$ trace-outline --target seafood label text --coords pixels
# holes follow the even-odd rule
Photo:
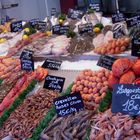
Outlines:
[[[112,15],[112,22],[115,23],[125,21],[125,19],[124,14],[120,13],[119,13]]]
[[[51,90],[57,91],[58,92],[62,92],[65,80],[65,78],[61,77],[54,76],[48,75],[45,79],[44,88]]]
[[[21,67],[22,70],[31,71],[35,70],[34,69],[34,62],[33,58],[32,54],[33,56],[33,51],[28,50],[24,49],[26,50],[23,50],[20,57]]]
[[[11,25],[11,32],[18,32],[22,31],[23,27],[22,25],[22,21],[18,21],[11,23],[10,27]]]
[[[98,61],[97,65],[99,66],[107,69],[110,70],[112,69],[112,66],[114,62],[116,59],[116,58],[105,55],[101,55],[101,56]]]
[[[79,10],[69,9],[68,14],[68,18],[75,19],[81,19],[83,17],[84,13],[84,12]]]
[[[58,116],[61,117],[72,114],[73,113],[77,113],[75,112],[82,111],[84,108],[84,106],[82,98],[80,94],[81,93],[73,93],[75,94],[71,94],[66,96],[59,97],[55,99],[54,98],[54,103]]]
[[[113,91],[112,108],[112,112],[115,113],[122,112],[120,113],[128,114],[134,116],[134,115],[139,116],[140,114],[140,85],[124,84],[125,85],[121,84],[118,84],[114,86]]]
[[[43,68],[47,68],[53,70],[58,70],[60,67],[62,63],[62,61],[55,60],[51,59],[47,59],[42,66]]]
[[[126,18],[126,22],[128,27],[133,27],[139,25],[140,25],[140,15],[136,15],[136,16],[130,18]]]
[[[101,8],[99,3],[94,4],[96,3],[92,4],[91,5],[90,3],[89,8],[95,10],[97,12],[101,11]]]
[[[61,35],[65,34],[69,31],[70,27],[67,25],[58,25],[60,24],[53,26],[52,29],[53,34]]]
[[[78,29],[80,34],[87,33],[92,33],[93,31],[93,27],[92,23],[85,23],[87,24],[82,24],[78,26]]]
[[[131,55],[134,56],[140,57],[140,39],[138,38],[134,38],[133,37],[132,42]]]

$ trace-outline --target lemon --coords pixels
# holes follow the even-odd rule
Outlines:
[[[98,27],[95,27],[93,30],[93,32],[98,33],[102,30]]]
[[[30,33],[30,29],[29,28],[25,28],[24,31],[28,33],[29,31]]]
[[[51,36],[52,34],[52,32],[51,31],[47,31],[46,34],[47,36]]]
[[[27,35],[23,35],[23,37],[22,37],[24,40],[29,39],[29,36]]]
[[[1,38],[0,41],[0,43],[3,43],[7,40],[5,38]]]
[[[4,28],[3,32],[6,33],[9,31],[5,29]]]
[[[60,24],[63,24],[63,20],[61,18],[59,21]]]

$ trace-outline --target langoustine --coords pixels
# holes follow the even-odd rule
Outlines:
[[[132,139],[139,140],[140,138],[140,121],[136,120],[138,119],[133,119],[128,115],[123,115],[120,113],[114,114],[110,111],[112,110],[110,109],[106,111],[106,112],[98,114],[94,116],[93,115],[92,121],[94,121],[90,123],[93,123],[91,132],[90,136],[90,140],[128,140]]]

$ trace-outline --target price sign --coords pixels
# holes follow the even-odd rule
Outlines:
[[[113,89],[113,93],[112,96],[113,94],[112,105],[112,112],[115,113],[122,112],[120,113],[128,114],[133,116],[134,115],[139,116],[140,114],[140,85],[124,84],[125,85],[121,84],[117,84],[119,85],[115,85]]]
[[[29,23],[33,28],[37,26],[39,21],[39,19],[33,19],[29,21]]]
[[[93,3],[95,4],[91,4],[90,3],[89,8],[95,10],[97,12],[101,11],[100,4],[98,3]]]
[[[112,16],[112,22],[114,23],[126,21],[125,20],[124,14],[120,13],[118,13],[113,15]]]
[[[11,32],[19,32],[23,30],[22,21],[17,21],[12,23],[11,23],[10,27],[11,25]]]
[[[38,30],[45,31],[47,28],[47,23],[42,21],[38,21],[37,25],[36,25]]]
[[[57,114],[59,117],[63,117],[67,115],[71,115],[70,114],[78,112],[84,110],[84,104],[81,96],[80,93],[75,93],[70,95],[64,96],[59,97],[55,99],[54,98],[54,103],[56,110]]]
[[[80,34],[87,33],[92,33],[93,31],[93,27],[92,23],[87,23],[85,24],[79,25],[78,28]]]
[[[69,9],[68,14],[68,18],[75,19],[81,19],[83,17],[84,13],[84,12],[79,10]]]
[[[101,55],[97,64],[97,65],[107,69],[110,70],[112,70],[112,66],[114,62],[115,60],[116,62],[116,58],[105,55]]]
[[[140,15],[138,15],[130,18],[126,18],[126,22],[128,27],[131,27],[135,26],[140,25]]]
[[[53,34],[61,35],[65,34],[69,31],[70,27],[67,25],[62,26],[64,25],[56,25],[52,27],[52,30]]]
[[[45,79],[44,88],[52,90],[59,92],[62,92],[65,80],[65,78],[61,77],[54,76],[48,75]]]
[[[56,15],[57,11],[56,13],[56,8],[52,8],[51,11],[51,16],[52,16]]]
[[[53,70],[58,70],[60,67],[62,63],[62,61],[55,60],[51,59],[47,59],[42,66],[43,68],[47,68]]]
[[[34,69],[34,63],[33,58],[32,54],[33,56],[33,51],[28,50],[24,49],[26,50],[22,50],[24,51],[22,52],[20,57],[21,65],[21,69],[24,70],[29,71],[33,71]]]
[[[140,57],[140,39],[138,39],[134,38],[133,40],[132,38],[132,49],[131,47],[132,51],[131,49],[131,55],[134,56]]]

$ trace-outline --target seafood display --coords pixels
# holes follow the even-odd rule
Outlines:
[[[61,140],[79,140],[85,140],[86,130],[90,125],[89,121],[92,115],[92,113],[88,111],[81,111],[81,112],[74,114],[72,114],[64,118],[63,117],[57,118],[57,116],[54,117],[51,121],[46,129],[42,132],[40,140],[56,140],[54,139]]]
[[[29,39],[23,40],[24,39],[17,41],[17,42],[13,47],[9,48],[7,55],[7,56],[11,56],[15,55],[25,46],[29,44],[34,40],[39,39],[37,38],[42,38],[42,37],[47,35],[44,33],[39,32],[31,35],[30,35]]]
[[[70,53],[72,55],[78,54],[82,54],[86,52],[92,51],[94,48],[93,44],[92,43],[92,37],[88,36],[84,36],[80,37],[76,37],[72,39],[71,40],[70,45],[67,50],[69,54]]]
[[[109,86],[112,88],[114,84],[134,84],[132,83],[139,84],[140,82],[140,59],[134,60],[133,60],[126,58],[122,58],[117,60],[116,60],[113,65],[112,68],[112,72],[109,77]]]
[[[91,109],[92,110],[96,109],[101,100],[105,97],[106,93],[106,91],[108,88],[108,78],[110,74],[111,73],[107,70],[103,69],[98,71],[86,70],[82,71],[79,75],[74,82],[74,84],[72,88],[72,92],[80,92],[84,102],[87,109]]]
[[[53,99],[57,97],[58,95],[59,94],[53,91],[48,91],[50,90],[39,88],[41,89],[37,90],[35,94],[27,97],[24,101],[10,116],[1,129],[0,127],[0,139],[1,139],[9,135],[9,133],[12,137],[12,139],[25,139],[30,138],[35,127],[36,127],[46,114],[51,106],[52,106]]]
[[[124,115],[120,113],[114,114],[112,113],[110,109],[105,112],[100,114],[95,115],[91,120],[93,124],[92,125],[92,129],[90,135],[90,140],[131,140],[139,140],[140,138],[140,121],[139,121],[136,119],[131,118],[129,115]]]
[[[40,67],[39,67],[33,72],[29,73],[25,73],[21,78],[16,81],[16,83],[8,93],[3,92],[3,96],[2,94],[1,99],[2,102],[0,104],[0,114],[2,114],[4,110],[10,106],[14,101],[28,86],[33,79],[38,79],[36,80],[42,81],[48,74],[48,70],[46,69],[44,69]]]
[[[114,84],[140,84],[140,58],[133,57],[134,53],[130,54],[130,48],[138,47],[140,35],[139,26],[129,28],[125,21],[113,24],[111,17],[103,17],[103,12],[96,12],[92,9],[87,9],[86,13],[82,17],[78,17],[78,13],[75,11],[74,13],[77,18],[73,19],[62,13],[59,15],[53,13],[54,8],[52,8],[52,16],[50,20],[48,16],[43,22],[39,20],[30,20],[23,23],[23,30],[16,33],[10,32],[10,22],[4,25],[0,25],[0,140],[8,136],[12,140],[87,140],[140,140],[140,120],[139,116],[132,116],[119,113],[111,113],[112,97],[114,101],[113,88]],[[21,68],[21,62],[19,57],[24,49],[31,50],[33,53],[32,61],[35,69],[34,71],[23,71]],[[68,115],[63,117],[59,117],[58,112],[55,107],[54,99],[60,96],[70,95],[68,94],[75,94],[75,97],[66,98],[60,101],[62,109],[65,107]],[[62,84],[61,77],[66,80],[65,81],[63,90],[61,94],[44,88],[43,86],[44,80],[47,84],[49,83],[48,87],[57,88],[61,88]],[[109,62],[104,56],[102,63],[104,68],[105,63],[110,66],[110,70],[104,69],[97,65],[97,62],[101,55],[115,57],[115,62],[111,57]],[[71,112],[75,108],[74,103],[83,102],[85,106],[78,112]],[[47,74],[54,76],[54,78],[46,78]],[[70,107],[73,109],[69,109],[69,100],[76,100],[70,103]],[[68,84],[71,84],[65,92],[65,90]],[[59,67],[57,71],[52,68]],[[76,95],[79,96],[79,92],[81,96],[76,99]],[[98,9],[98,4],[94,6]],[[115,18],[121,18],[116,15]],[[135,37],[136,41],[132,41]],[[79,103],[76,107],[80,107]]]
[[[106,44],[103,45],[99,47],[96,47],[94,50],[95,53],[100,54],[118,54],[124,52],[128,47],[130,42],[129,38],[125,37],[123,38],[115,39],[111,40]]]

